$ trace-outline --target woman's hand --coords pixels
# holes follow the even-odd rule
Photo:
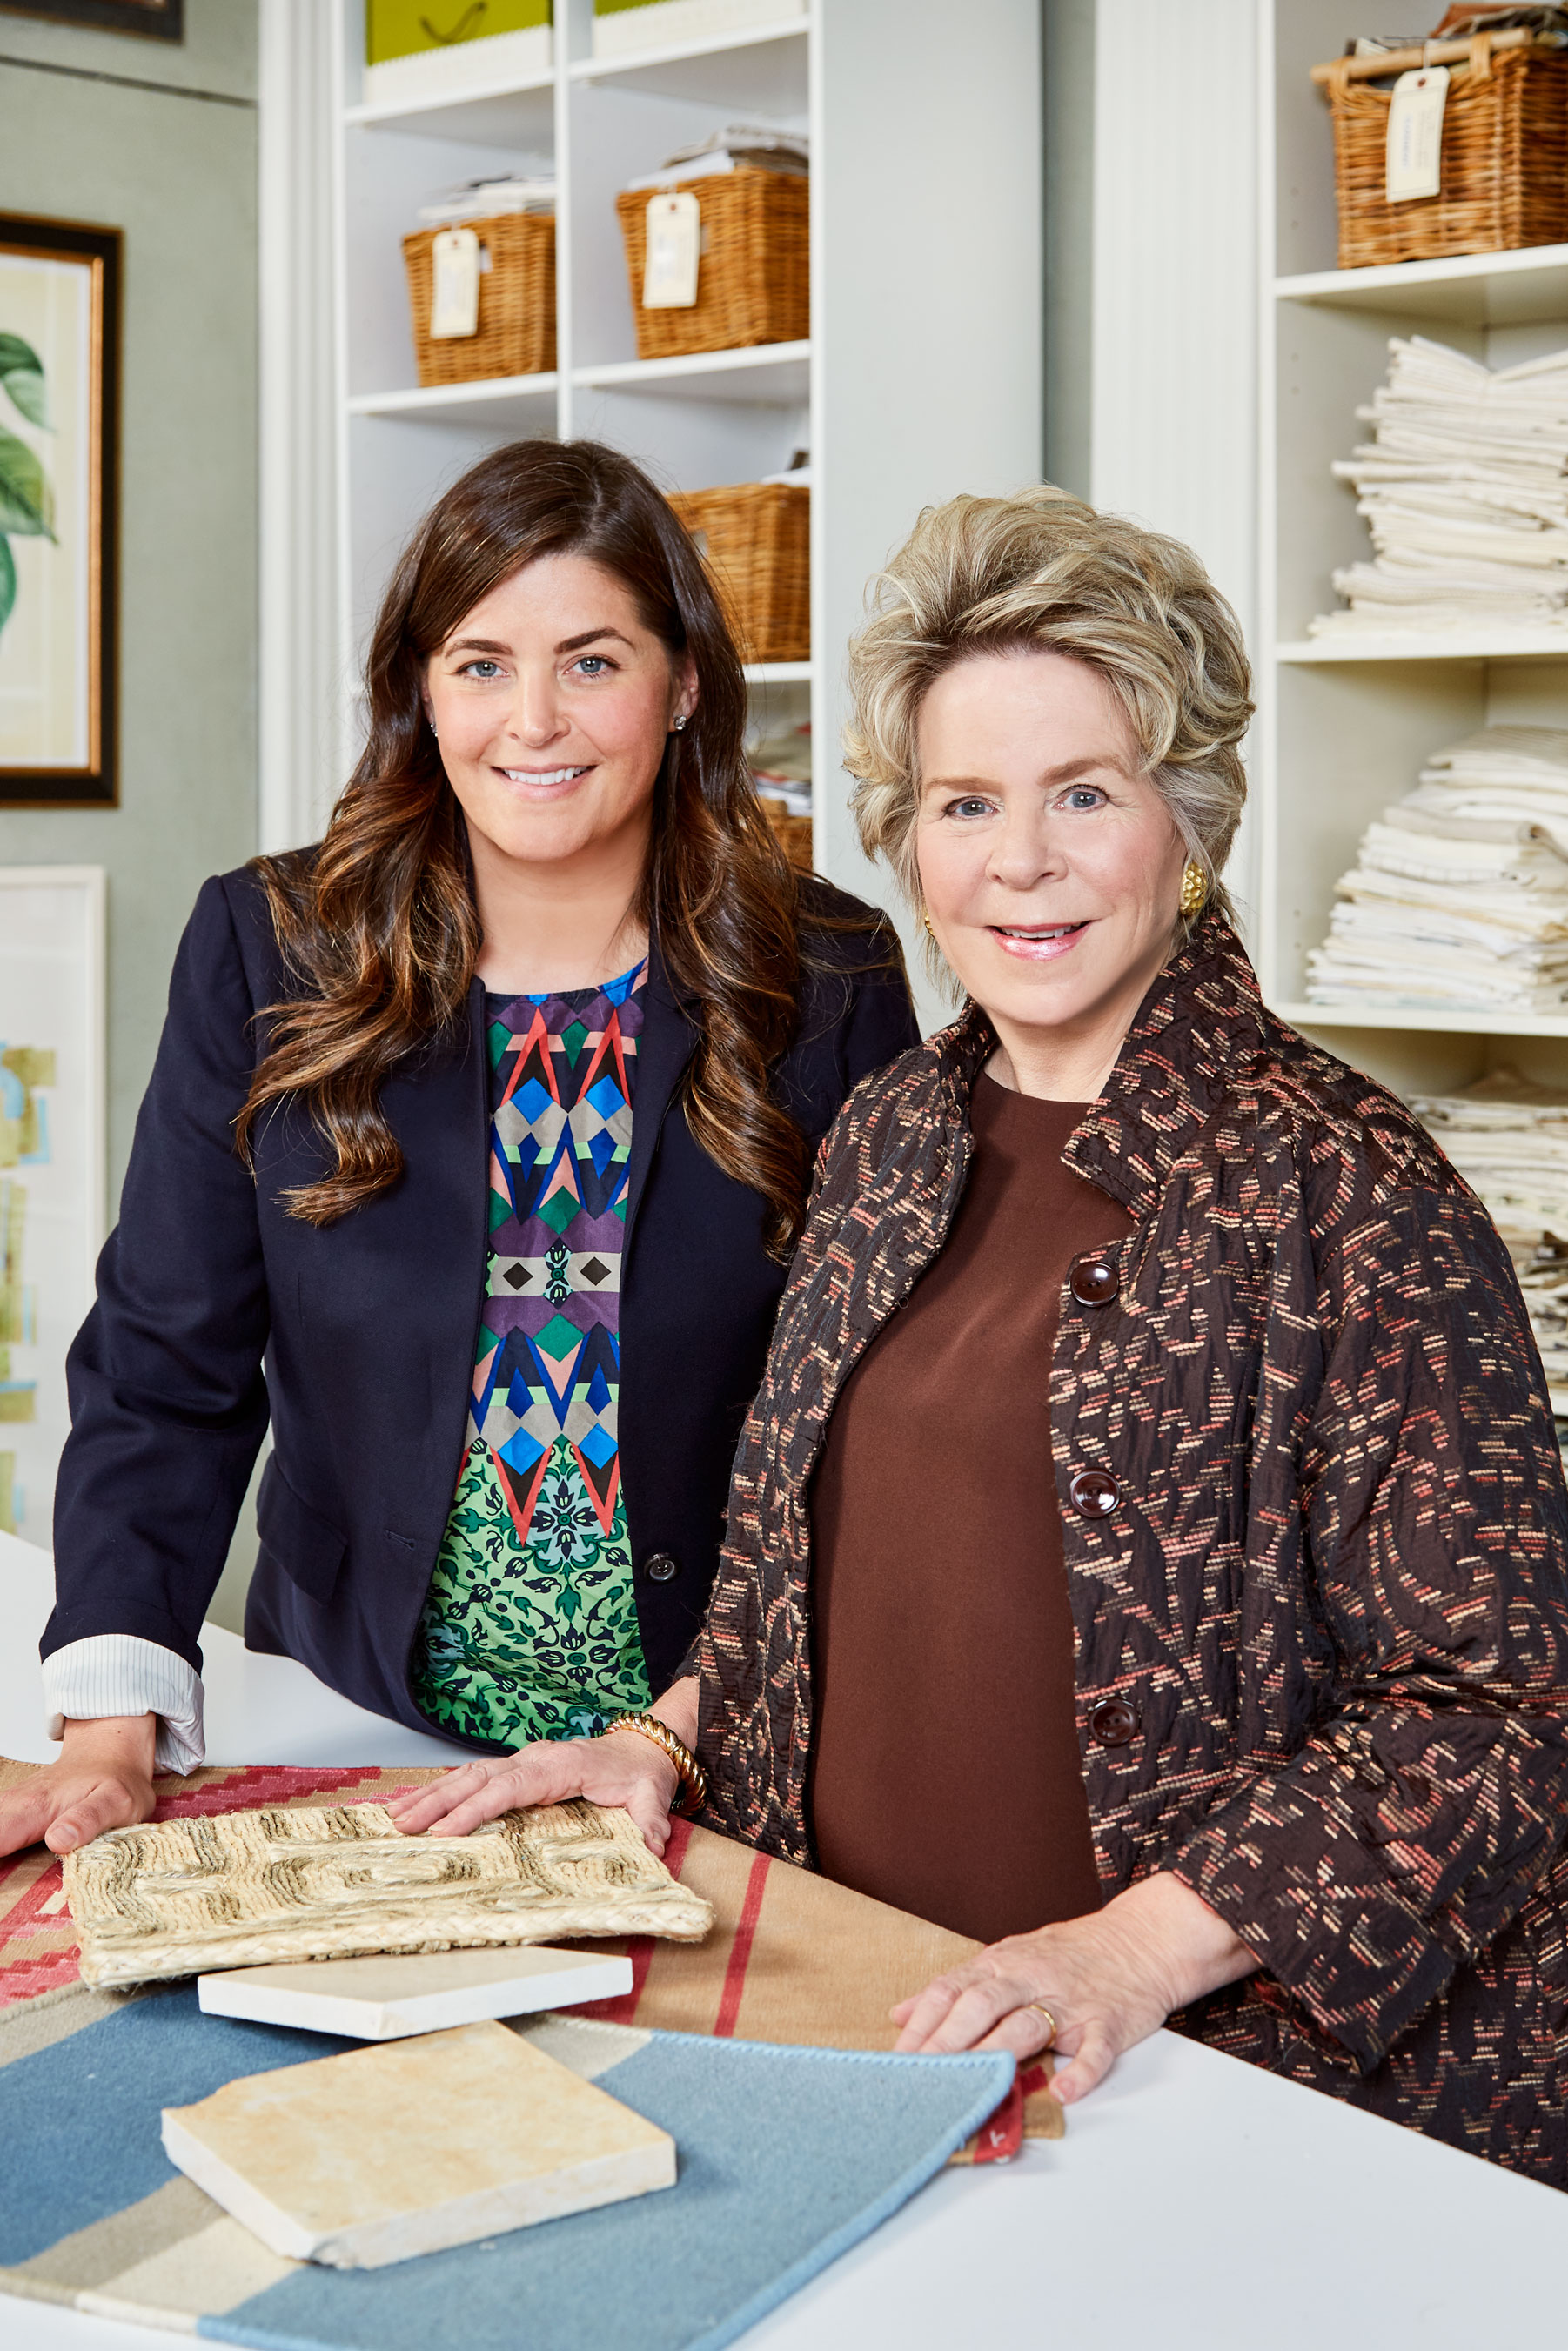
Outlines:
[[[1114,1896],[1101,1912],[998,1941],[895,2006],[891,2016],[902,2028],[897,2051],[934,2053],[977,2048],[1009,2050],[1021,2062],[1052,2049],[1071,2061],[1056,2072],[1051,2089],[1065,2105],[1082,2096],[1103,2078],[1116,2056],[1158,2029],[1175,2010],[1253,1971],[1259,1962],[1222,1919],[1182,1882],[1163,1872]],[[1055,2041],[1042,2008],[1055,2022]]]
[[[157,1802],[152,1783],[158,1718],[150,1712],[141,1716],[66,1722],[60,1759],[19,1787],[0,1793],[0,1855],[42,1842],[58,1855],[73,1850],[111,1828],[139,1823],[152,1817]]]
[[[655,1855],[664,1855],[681,1784],[675,1766],[655,1742],[638,1731],[620,1729],[600,1738],[529,1743],[507,1757],[478,1759],[423,1788],[395,1799],[388,1807],[395,1826],[405,1834],[465,1834],[511,1809],[557,1802],[580,1795],[603,1806],[625,1808]],[[650,1711],[690,1748],[696,1736],[696,1681],[694,1677],[673,1686]]]

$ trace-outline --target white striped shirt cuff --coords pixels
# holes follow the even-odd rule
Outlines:
[[[80,1639],[54,1652],[43,1663],[47,1737],[60,1740],[66,1720],[87,1720],[153,1712],[159,1717],[154,1770],[188,1774],[204,1760],[204,1691],[200,1677],[184,1659],[162,1646],[128,1635],[105,1635]]]

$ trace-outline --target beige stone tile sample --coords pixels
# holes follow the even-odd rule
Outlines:
[[[683,1888],[648,1848],[627,1813],[579,1800],[508,1813],[467,1836],[402,1836],[382,1804],[290,1809],[269,1807],[110,1831],[65,1857],[65,1888],[80,1942],[80,1974],[89,1985],[115,1986],[221,1969],[364,1955],[646,1935],[700,1940],[713,1922],[709,1905]]]
[[[536,1945],[518,1948],[452,1949],[432,1953],[405,1953],[231,1970],[202,1975],[196,1983],[204,2012],[371,2041],[397,2039],[483,2021],[562,2008],[624,1994],[632,1988],[631,1959],[614,1954],[570,1951]]]
[[[674,2185],[675,2145],[663,2131],[497,2022],[486,2022],[239,2078],[194,2105],[162,2110],[162,2143],[172,2162],[277,2254],[343,2267],[376,2267]]]

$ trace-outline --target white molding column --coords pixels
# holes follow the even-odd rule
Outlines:
[[[1127,514],[1192,546],[1239,613],[1254,659],[1260,643],[1257,576],[1260,0],[1097,0],[1095,31],[1092,496],[1095,505]],[[1249,811],[1228,872],[1246,915],[1257,906],[1256,820]]]
[[[259,841],[264,852],[298,846],[319,836],[340,783],[340,603],[337,588],[338,453],[335,410],[334,150],[340,64],[335,47],[336,12],[317,0],[259,0],[260,592]]]

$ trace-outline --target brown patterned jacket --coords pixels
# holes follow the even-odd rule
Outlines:
[[[1205,2042],[1555,2183],[1568,2186],[1568,1499],[1543,1381],[1510,1260],[1480,1205],[1401,1104],[1265,1012],[1239,942],[1212,915],[1145,998],[1111,1079],[1063,1156],[1137,1219],[1113,1250],[1114,1295],[1087,1305],[1064,1286],[1050,1402],[1076,1641],[1080,1746],[1103,1892],[1165,1867],[1196,1888],[1260,1957],[1262,1971],[1178,2020]],[[861,1084],[822,1145],[811,1209],[735,1468],[727,1542],[695,1660],[713,1823],[810,1867],[806,1788],[812,1734],[810,1483],[845,1376],[942,1248],[968,1171],[968,1091],[993,1040],[977,1012]],[[1070,1482],[1081,1468],[1110,1474],[1119,1499],[1108,1517],[1076,1510]]]

